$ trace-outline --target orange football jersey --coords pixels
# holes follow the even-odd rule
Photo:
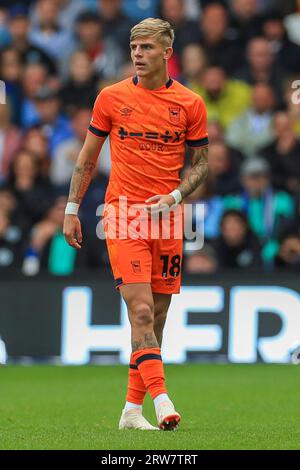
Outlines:
[[[112,167],[105,200],[107,204],[118,205],[119,196],[126,196],[128,204],[144,203],[146,199],[157,194],[167,194],[176,188],[180,182],[179,174],[184,164],[185,144],[195,147],[200,147],[208,144],[206,109],[202,98],[178,82],[171,79],[163,86],[158,89],[152,90],[146,89],[139,83],[138,77],[126,79],[102,90],[96,99],[89,131],[98,136],[110,136],[111,159]]]

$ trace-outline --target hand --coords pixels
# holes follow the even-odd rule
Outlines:
[[[174,205],[175,201],[174,197],[168,194],[166,195],[156,195],[151,197],[144,202],[146,203],[150,203],[156,201],[157,201],[156,204],[152,204],[145,207],[145,211],[148,213],[153,214],[158,213],[162,213],[170,209],[170,207]]]
[[[81,249],[82,237],[81,224],[79,219],[77,215],[72,215],[67,214],[65,217],[64,221],[63,232],[65,239],[70,246],[77,249]]]

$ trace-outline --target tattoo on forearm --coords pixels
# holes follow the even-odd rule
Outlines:
[[[70,186],[69,201],[74,202],[80,204],[87,190],[90,183],[93,172],[95,168],[95,162],[88,161],[81,165],[76,165],[74,169],[72,177]]]
[[[203,148],[198,148],[193,150],[192,163],[192,167],[189,173],[186,178],[184,178],[178,187],[178,189],[181,193],[183,198],[189,195],[206,179],[208,172],[208,146]]]

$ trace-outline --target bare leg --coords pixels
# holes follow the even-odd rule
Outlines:
[[[163,334],[163,330],[165,323],[169,306],[171,301],[172,295],[170,294],[165,294],[153,293],[154,307],[154,332],[160,348],[161,347]]]
[[[147,348],[155,348],[159,347],[154,331],[154,302],[150,284],[144,283],[140,283],[138,284],[129,284],[120,287],[121,294],[127,305],[129,318],[131,325],[132,352]]]

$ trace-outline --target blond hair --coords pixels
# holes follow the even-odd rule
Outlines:
[[[163,20],[158,18],[146,18],[134,26],[131,30],[130,42],[134,40],[138,37],[146,37],[148,36],[156,38],[160,43],[162,43],[168,47],[172,47],[174,40],[175,35],[173,30],[169,22]]]

